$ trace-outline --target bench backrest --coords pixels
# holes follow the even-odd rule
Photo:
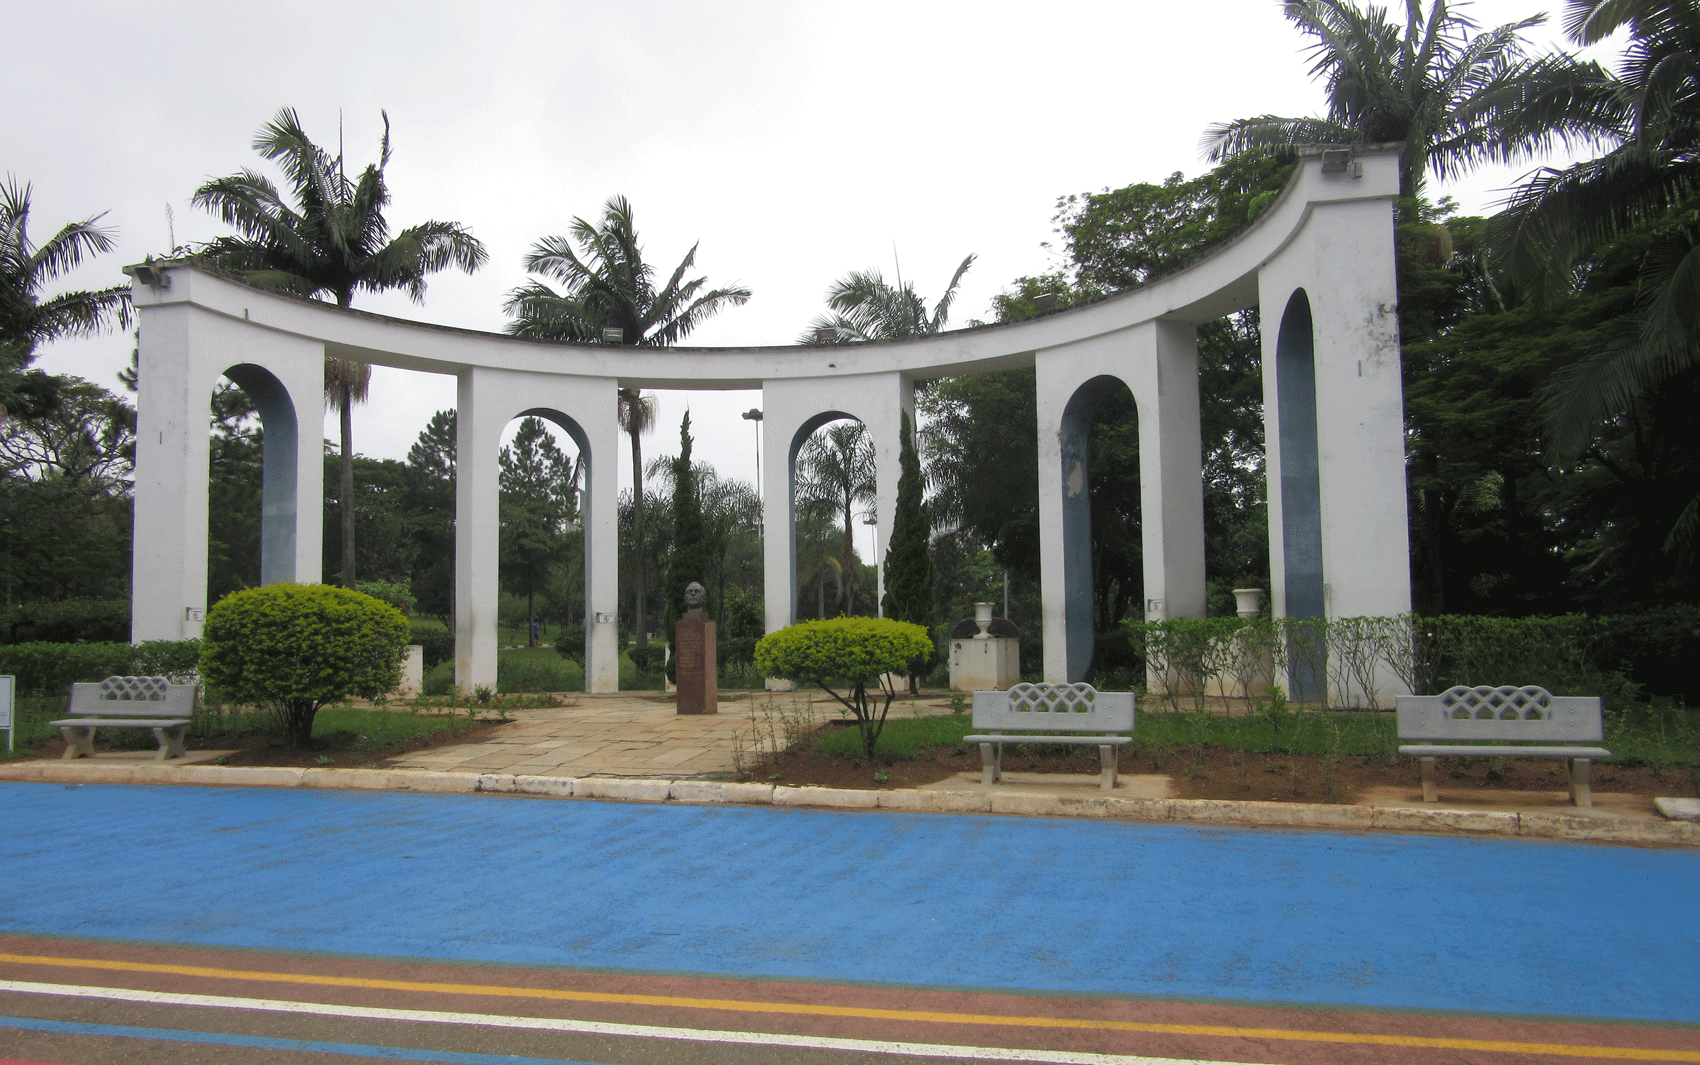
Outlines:
[[[97,717],[190,718],[193,714],[196,686],[192,684],[174,684],[164,677],[124,677],[112,676],[100,682],[79,682],[72,685],[69,712],[72,716]]]
[[[1051,684],[1021,682],[1004,691],[977,691],[973,693],[973,724],[976,729],[1010,729],[1057,732],[1089,731],[1130,732],[1134,729],[1134,695],[1130,692],[1097,692],[1091,685],[1083,683]]]
[[[1396,701],[1398,735],[1400,739],[1478,741],[1597,742],[1603,739],[1602,703],[1598,697],[1558,697],[1537,686],[1457,686],[1437,696],[1399,696]]]

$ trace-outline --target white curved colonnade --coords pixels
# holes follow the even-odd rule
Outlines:
[[[1101,392],[1119,382],[1132,392],[1138,411],[1147,617],[1203,616],[1205,599],[1196,326],[1240,309],[1262,305],[1273,607],[1279,616],[1397,614],[1410,608],[1392,203],[1397,193],[1397,150],[1307,155],[1274,205],[1233,242],[1181,273],[1091,305],[1024,321],[893,343],[748,349],[636,348],[541,343],[393,319],[268,293],[180,263],[159,264],[131,286],[141,325],[133,587],[133,640],[199,636],[207,573],[208,396],[225,373],[254,398],[265,426],[262,580],[314,582],[321,576],[323,358],[328,355],[457,377],[456,679],[464,689],[496,681],[499,436],[512,418],[539,414],[566,428],[585,456],[587,691],[618,689],[616,625],[617,571],[617,388],[762,389],[765,601],[768,631],[791,624],[795,600],[793,487],[796,450],[816,426],[845,415],[865,422],[875,446],[878,483],[876,558],[882,559],[894,519],[901,411],[913,412],[915,381],[1023,366],[1036,367],[1046,679],[1078,679],[1091,661],[1090,528],[1085,478],[1086,429]]]

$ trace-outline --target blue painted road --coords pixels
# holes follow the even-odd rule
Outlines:
[[[1693,1022],[1700,1011],[1700,852],[1383,834],[1351,835],[1081,821],[644,805],[471,796],[0,783],[0,932],[538,966],[1129,996]]]

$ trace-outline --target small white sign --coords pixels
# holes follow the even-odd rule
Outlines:
[[[1163,608],[1163,600],[1159,599],[1148,599],[1147,611],[1153,613],[1160,612]]]
[[[0,675],[0,729],[7,730],[8,751],[14,750],[15,727],[14,722],[14,697],[15,677],[7,675]]]
[[[185,607],[185,617],[188,622],[195,623],[203,623],[205,620],[205,609],[200,607]]]
[[[596,622],[600,624],[614,623],[614,612],[596,612]]]

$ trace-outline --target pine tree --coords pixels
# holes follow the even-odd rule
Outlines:
[[[931,554],[931,519],[923,499],[923,481],[909,413],[904,412],[901,417],[900,473],[895,518],[884,564],[885,592],[882,602],[883,617],[917,624],[931,632],[934,620],[934,572]],[[911,692],[918,691],[918,676],[931,668],[935,655],[911,663]]]

